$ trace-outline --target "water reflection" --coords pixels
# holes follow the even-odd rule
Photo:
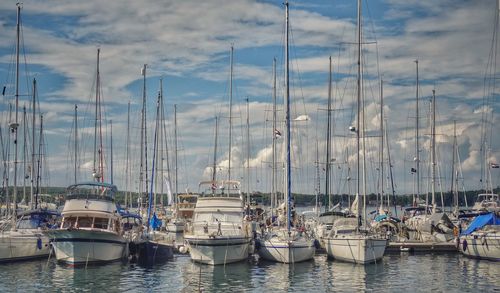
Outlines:
[[[117,291],[120,287],[120,282],[123,270],[127,269],[127,264],[120,262],[116,262],[108,264],[98,265],[73,267],[71,266],[59,264],[55,262],[51,262],[48,267],[52,272],[51,276],[49,276],[48,281],[51,285],[51,288],[56,291],[74,291],[77,289],[85,291],[92,291],[94,287],[101,287],[104,283],[111,292]]]
[[[300,286],[314,288],[315,277],[313,277],[315,273],[315,265],[314,261],[309,261],[292,264],[276,263],[263,260],[259,260],[258,265],[255,269],[256,276],[260,276],[253,285],[259,288],[263,288],[267,293],[273,290],[288,291],[300,284]]]
[[[313,261],[290,265],[261,261],[254,259],[224,266],[211,266],[192,263],[188,255],[176,255],[174,260],[147,268],[127,263],[115,263],[99,266],[79,267],[75,268],[58,264],[53,260],[39,260],[0,265],[0,292],[85,292],[196,292],[201,289],[205,292],[395,292],[492,292],[500,290],[500,269],[497,262],[465,258],[459,254],[403,254],[386,255],[381,262],[365,266],[328,260],[325,255],[317,255]]]
[[[251,272],[252,260],[234,263],[224,265],[219,265],[215,266],[202,264],[191,262],[183,267],[184,292],[190,292],[200,290],[204,292],[241,292],[247,290],[252,287],[251,278]]]

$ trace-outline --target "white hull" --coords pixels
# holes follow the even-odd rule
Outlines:
[[[259,249],[259,256],[267,260],[276,262],[287,263],[295,263],[309,260],[314,257],[316,248],[315,248],[313,239],[309,241],[301,238],[297,240],[292,240],[280,239],[277,237],[273,237],[260,243],[262,244]]]
[[[45,257],[49,255],[50,249],[49,238],[41,234],[39,230],[23,229],[24,230],[12,231],[6,231],[0,234],[0,262],[20,260]]]
[[[56,260],[70,264],[75,264],[98,263],[115,261],[125,257],[127,242],[123,237],[112,232],[89,230],[72,230],[61,229],[48,232],[53,244]]]
[[[465,256],[483,259],[487,259],[491,260],[500,261],[500,235],[497,233],[483,233],[479,232],[477,233],[473,233],[470,235],[460,237],[460,250]]]
[[[185,235],[185,239],[188,244],[188,248],[190,253],[191,259],[196,262],[212,265],[217,265],[231,263],[241,261],[248,258],[249,252],[249,247],[251,240],[249,237],[228,237],[218,236],[214,237],[206,236],[201,236]]]
[[[375,262],[381,259],[384,255],[388,240],[380,238],[376,238],[359,234],[348,234],[335,237],[329,237],[323,238],[327,255],[335,259],[348,262],[363,264]]]

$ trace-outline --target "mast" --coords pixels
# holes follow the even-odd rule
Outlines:
[[[287,216],[287,227],[288,233],[290,233],[291,227],[291,197],[292,193],[291,188],[291,145],[290,104],[289,75],[289,5],[288,1],[285,2],[286,20],[286,30],[285,44],[286,42],[285,51],[285,105],[286,113],[285,111],[286,134],[285,142],[286,150],[285,171],[286,185],[285,192]]]
[[[100,67],[99,69],[100,61],[100,47],[97,51],[96,80],[95,107],[94,147],[93,175],[93,178],[98,182],[104,182],[104,169],[103,151],[102,130],[101,101],[100,78]]]
[[[174,146],[175,150],[174,155],[175,167],[174,171],[175,175],[175,181],[174,186],[175,190],[174,203],[177,203],[178,189],[178,147],[177,128],[177,106],[178,105],[174,104]]]
[[[388,138],[387,124],[387,120],[385,118],[385,122],[386,126],[384,130],[385,130],[385,139],[387,142],[387,152],[389,172],[390,176],[391,188],[393,198],[394,206],[395,216],[397,216],[396,199],[394,184],[393,169],[391,158],[390,150],[390,146]],[[390,199],[388,194],[388,200],[387,204],[389,209],[390,203]]]
[[[249,100],[247,97],[246,102],[246,112],[247,118],[246,116],[247,132],[247,204],[250,204],[250,131],[249,112]]]
[[[329,70],[328,91],[328,95],[327,122],[326,145],[326,164],[325,169],[326,167],[325,174],[325,201],[328,197],[328,205],[325,204],[325,212],[329,210],[331,206],[332,198],[330,191],[330,164],[331,158],[330,160],[331,140],[331,115],[332,107],[331,109],[332,99],[332,59],[330,55],[329,60]]]
[[[36,184],[35,205],[35,209],[39,208],[38,207],[38,197],[40,193],[41,169],[42,171],[42,159],[41,161],[43,142],[44,144],[43,137],[43,116],[44,115],[40,114],[40,125],[39,140],[39,144],[37,164],[37,175]]]
[[[32,130],[31,134],[32,134],[31,157],[30,180],[30,195],[31,207],[33,207],[34,201],[34,183],[35,170],[34,172],[35,164],[35,145],[36,135],[35,131],[36,121],[36,94],[37,92],[36,79],[33,79],[33,83],[32,104]]]
[[[13,193],[13,215],[12,220],[14,224],[17,214],[17,175],[18,153],[18,129],[19,123],[18,119],[19,97],[19,66],[20,44],[20,30],[21,4],[17,3],[17,11],[16,34],[16,62],[15,85],[15,118],[14,122],[10,124],[11,131],[14,137],[14,146],[15,150],[14,161],[14,177],[13,182],[14,186]],[[13,229],[15,229],[15,225],[13,225]]]
[[[113,132],[112,120],[110,120],[110,183],[113,184],[113,137],[112,130]]]
[[[380,196],[381,204],[383,207],[384,199],[384,123],[383,114],[384,116],[383,108],[384,104],[383,97],[383,81],[381,78],[380,85],[380,161],[379,165],[380,171]],[[387,199],[387,208],[389,208],[389,196]]]
[[[316,189],[315,206],[314,210],[316,213],[317,218],[319,215],[319,211],[318,202],[321,188],[320,175],[320,170],[319,151],[319,141],[317,138],[316,143],[316,174],[317,184]]]
[[[418,59],[414,61],[416,65],[416,116],[415,121],[416,125],[415,134],[416,147],[415,152],[415,173],[416,177],[414,182],[416,190],[416,196],[414,193],[413,200],[413,205],[416,206],[416,199],[419,198],[420,192],[420,164],[419,141],[419,72],[418,63],[419,63]]]
[[[27,158],[27,138],[26,134],[27,130],[26,108],[27,107],[23,106],[23,197],[22,202],[26,203],[26,184],[27,176],[26,178],[27,172],[26,164]]]
[[[217,178],[216,173],[217,175],[217,148],[218,130],[218,118],[216,115],[215,120],[215,128],[214,147],[213,161],[212,176],[212,180],[213,184],[217,184],[215,182]],[[215,188],[212,188],[213,192],[214,194],[215,192]]]
[[[431,176],[432,176],[431,180],[432,184],[431,188],[432,194],[432,212],[435,213],[436,209],[435,195],[436,167],[436,153],[435,146],[436,142],[435,135],[436,128],[435,124],[436,124],[435,118],[436,113],[435,96],[435,90],[432,90],[433,95],[432,98],[432,105],[431,134],[431,138],[432,136],[431,142],[432,146],[431,151],[431,156],[432,166],[431,172],[432,172]]]
[[[129,170],[130,164],[129,160],[130,152],[130,101],[128,101],[127,114],[127,123],[126,144],[126,152],[125,157],[126,155],[125,174],[126,181],[125,202],[125,207],[129,207],[128,205],[132,206],[131,194],[130,189],[130,168]]]
[[[141,72],[143,76],[143,99],[141,115],[141,139],[140,156],[141,154],[140,163],[140,190],[139,190],[141,201],[140,199],[142,205],[142,196],[147,194],[148,190],[147,169],[147,144],[146,121],[146,70],[147,64],[144,64]]]
[[[276,146],[277,133],[276,122],[276,105],[277,100],[276,91],[276,78],[277,80],[276,71],[276,58],[273,58],[273,92],[272,96],[273,102],[273,112],[272,129],[273,127],[272,134],[272,169],[271,192],[271,215],[272,217],[274,212],[273,210],[276,205],[277,196],[276,191]]]
[[[230,182],[231,178],[231,164],[232,144],[232,110],[233,80],[233,53],[234,49],[232,45],[231,47],[230,52],[230,91],[229,112],[229,153],[228,174],[228,179]]]
[[[458,181],[456,186],[455,184],[455,167],[457,143],[456,128],[456,120],[454,120],[454,134],[452,156],[452,161],[451,188],[451,192],[453,195],[453,200],[454,212],[457,216],[458,210]],[[457,179],[458,179],[458,174],[456,175]]]
[[[151,224],[150,222],[152,209],[153,207],[153,190],[155,185],[155,181],[154,180],[156,175],[155,172],[155,165],[157,152],[158,142],[157,136],[158,134],[158,129],[159,106],[159,102],[160,100],[158,96],[157,105],[157,115],[155,131],[154,133],[153,150],[152,166],[151,171],[152,172],[151,177],[151,183],[150,190],[148,198],[147,226],[147,231],[149,234]],[[146,180],[146,186],[147,184],[147,178]],[[147,168],[146,170],[146,175],[147,173]],[[146,160],[147,162],[147,157]]]
[[[357,2],[357,109],[356,132],[356,149],[357,171],[357,176],[356,197],[359,199],[361,185],[360,176],[361,175],[360,168],[360,130],[361,100],[361,1],[359,0]],[[358,199],[358,206],[356,210],[356,216],[359,220],[358,221],[358,226],[361,226],[359,206],[360,206]]]
[[[75,126],[74,124],[75,129],[74,140],[74,182],[76,185],[77,181],[77,177],[78,159],[78,125],[77,123],[78,115],[77,111],[78,107],[75,103],[74,110],[74,120]]]

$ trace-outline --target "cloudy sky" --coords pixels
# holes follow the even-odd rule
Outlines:
[[[232,174],[242,181],[244,190],[269,191],[271,172],[273,58],[277,59],[278,124],[282,125],[284,14],[283,1],[220,0],[200,1],[31,1],[24,1],[22,12],[21,98],[20,107],[26,105],[30,114],[31,79],[37,78],[39,103],[44,119],[46,159],[44,177],[47,185],[65,186],[73,182],[73,106],[78,103],[80,140],[78,180],[89,180],[92,172],[93,97],[95,92],[96,50],[101,49],[100,72],[105,114],[103,125],[106,138],[107,175],[110,167],[110,120],[113,126],[113,152],[114,180],[120,189],[137,190],[138,180],[140,114],[142,91],[141,67],[147,63],[148,137],[153,138],[156,102],[160,77],[163,81],[168,136],[169,162],[173,163],[173,105],[177,104],[179,190],[197,190],[198,181],[209,179],[213,157],[215,117],[220,117],[217,158],[219,179],[227,178],[228,153],[229,49],[234,44]],[[435,88],[437,110],[436,125],[438,190],[450,190],[453,146],[453,121],[456,121],[461,169],[459,188],[476,189],[481,187],[481,127],[482,116],[495,126],[498,121],[499,99],[495,94],[485,101],[485,72],[495,71],[488,66],[497,11],[495,0],[454,1],[450,0],[363,0],[363,63],[367,167],[367,191],[376,192],[378,183],[380,100],[380,78],[383,78],[384,107],[396,193],[412,193],[414,186],[410,169],[415,163],[415,128],[416,60],[419,59],[421,192],[429,190],[430,98]],[[328,57],[333,56],[333,95],[332,192],[353,192],[355,183],[355,141],[347,128],[355,122],[356,65],[355,54],[356,0],[302,1],[290,3],[291,43],[291,76],[294,192],[314,193],[319,187],[324,193],[325,165],[326,110],[328,91]],[[0,77],[7,90],[0,103],[2,133],[6,134],[9,106],[13,101],[16,1],[1,1],[0,9]],[[125,178],[125,155],[127,120],[127,105],[131,102],[130,128],[132,167],[129,183]],[[488,163],[500,163],[499,141],[495,128],[488,132]],[[250,125],[250,145],[246,137],[246,99],[249,99]],[[491,169],[492,185],[499,183],[499,169]]]

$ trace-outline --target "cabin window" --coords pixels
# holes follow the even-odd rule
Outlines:
[[[71,228],[73,228],[75,223],[76,223],[76,217],[68,217],[63,219],[62,228],[66,229]]]
[[[77,224],[79,228],[91,228],[92,226],[92,222],[93,218],[89,217],[79,217],[77,221],[78,224]]]
[[[101,229],[108,229],[108,225],[109,221],[107,218],[95,218],[94,221],[94,228]]]

